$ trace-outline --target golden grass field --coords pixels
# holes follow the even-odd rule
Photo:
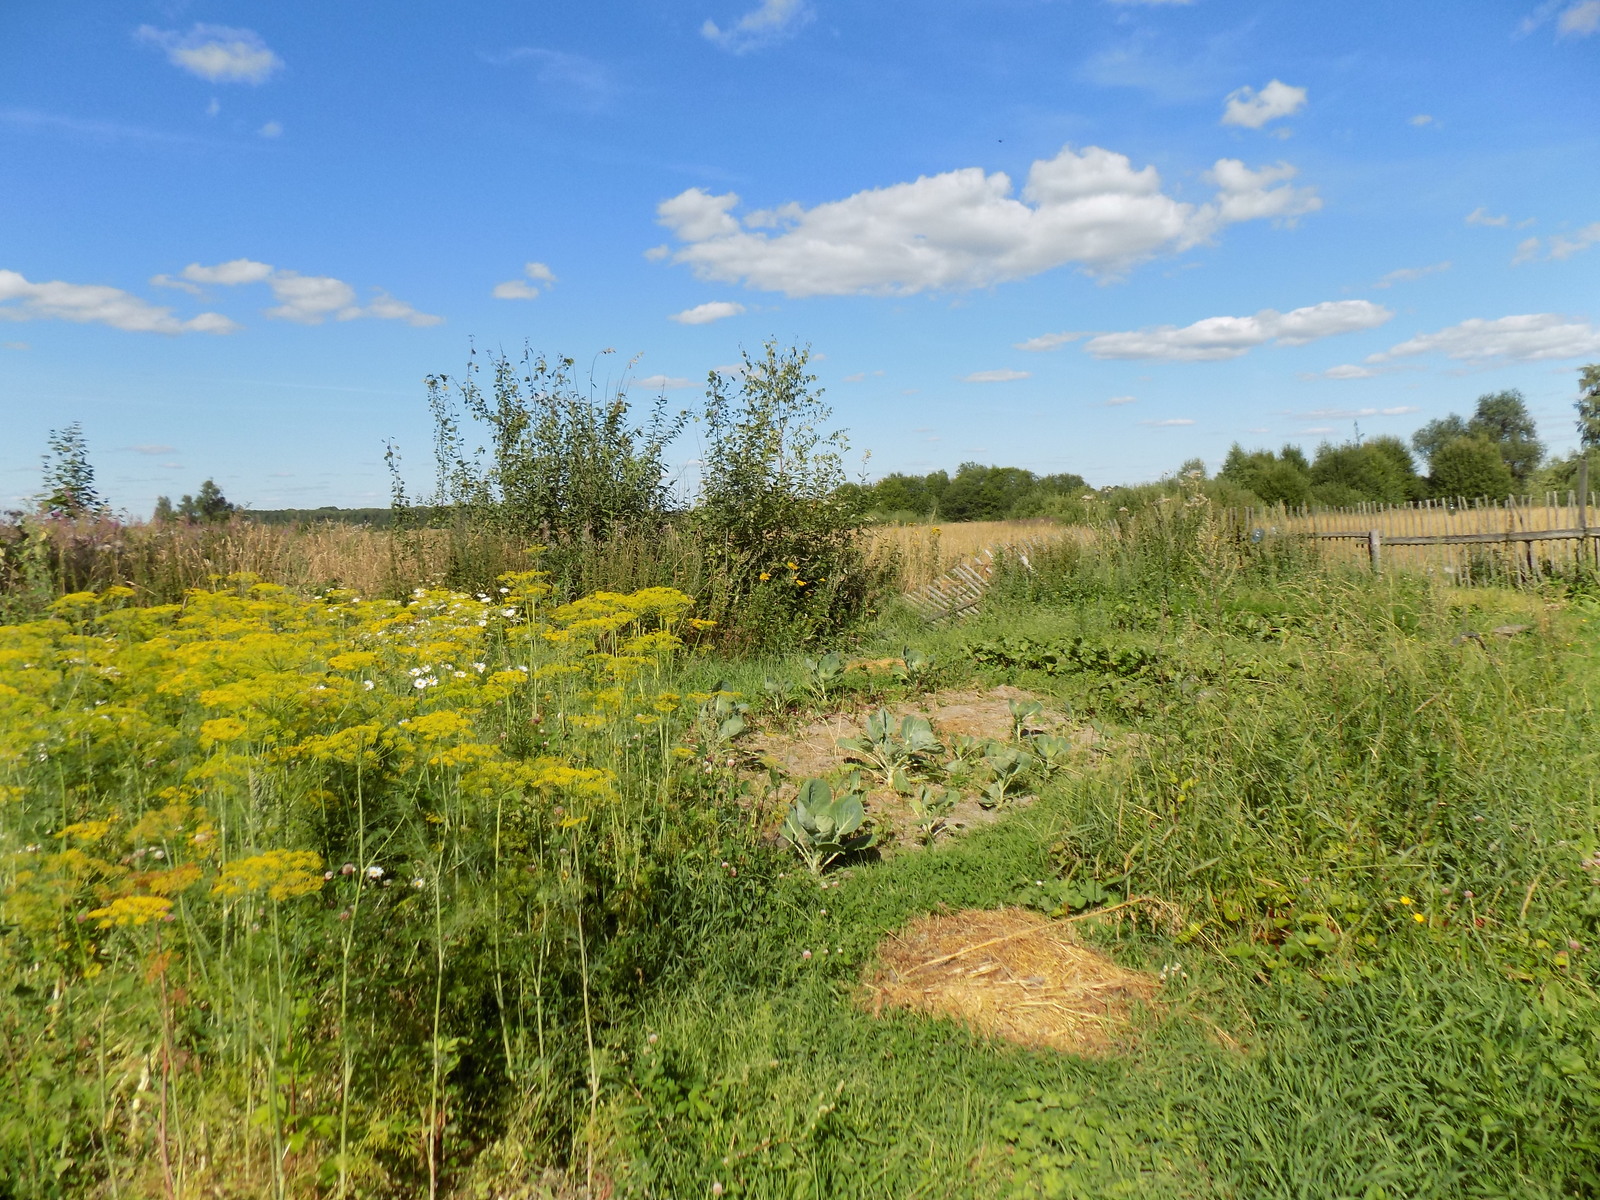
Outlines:
[[[443,578],[451,557],[448,532],[424,529],[398,537],[389,531],[329,522],[307,526],[267,525],[238,519],[224,527],[199,530],[182,526],[166,532],[138,526],[139,533],[154,535],[146,550],[152,564],[159,560],[162,574],[184,586],[207,586],[207,580],[248,572],[305,593],[335,585],[372,597],[388,594],[397,579],[436,581]],[[880,565],[893,555],[903,591],[919,587],[986,549],[1030,544],[1063,536],[1067,528],[1043,519],[945,524],[868,527],[861,534],[869,560]],[[666,543],[654,542],[654,552],[675,559],[690,553],[691,548],[669,532]]]
[[[985,550],[1058,539],[1066,534],[1068,528],[1047,519],[1025,520],[956,523],[939,525],[887,525],[870,527],[863,532],[870,561],[882,561],[886,555],[898,554],[900,583],[905,591],[925,585],[954,566],[970,559]]]
[[[179,569],[197,580],[247,571],[297,589],[316,588],[333,582],[364,595],[382,595],[395,573],[396,541],[388,531],[329,523],[302,528],[236,522],[221,536],[201,542],[176,540],[170,551],[180,557]],[[881,563],[888,555],[898,555],[900,586],[909,591],[989,548],[1013,546],[1061,537],[1066,528],[1042,519],[932,525],[876,526],[862,531],[869,559]],[[446,535],[438,531],[423,531],[406,537],[404,552],[408,560],[402,575],[428,579],[443,572],[449,555]]]
[[[1294,534],[1365,533],[1377,529],[1383,542],[1383,561],[1397,567],[1440,572],[1465,579],[1497,555],[1508,570],[1536,578],[1554,568],[1571,565],[1581,554],[1593,561],[1594,546],[1577,538],[1433,545],[1394,544],[1392,539],[1414,537],[1461,537],[1562,531],[1600,524],[1600,517],[1592,505],[1579,506],[1575,493],[1448,505],[1434,500],[1399,506],[1371,504],[1344,509],[1300,512],[1278,508],[1237,510],[1232,516],[1246,528],[1266,528]],[[1322,555],[1333,560],[1366,561],[1368,544],[1359,538],[1322,540]]]

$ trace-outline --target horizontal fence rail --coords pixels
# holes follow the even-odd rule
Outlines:
[[[1580,461],[1575,489],[1535,496],[1418,501],[1402,504],[1366,503],[1342,508],[1282,505],[1228,510],[1225,518],[1239,537],[1258,542],[1269,536],[1303,537],[1327,545],[1331,557],[1353,559],[1364,551],[1374,571],[1386,563],[1436,573],[1463,583],[1497,581],[1528,583],[1600,564],[1600,530],[1590,506],[1587,461]]]
[[[1420,570],[1462,584],[1493,582],[1526,585],[1584,568],[1600,569],[1600,524],[1592,523],[1588,485],[1588,463],[1580,460],[1576,488],[1543,496],[1414,501],[1402,504],[1365,503],[1347,507],[1273,506],[1226,509],[1218,514],[1236,539],[1258,543],[1270,537],[1304,538],[1327,547],[1332,558],[1357,562],[1364,556],[1375,572],[1387,565]],[[936,622],[952,620],[979,607],[993,582],[997,555],[1009,556],[1031,571],[1030,554],[1061,539],[1057,535],[992,546],[951,567],[930,582],[904,592],[901,599],[923,618]]]

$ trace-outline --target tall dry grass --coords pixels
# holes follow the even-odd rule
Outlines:
[[[940,575],[986,550],[1059,540],[1069,528],[1046,519],[956,523],[940,525],[885,525],[869,527],[862,532],[869,563],[876,565],[894,564],[900,590],[908,591],[925,585]]]
[[[1372,503],[1340,508],[1286,508],[1282,506],[1232,510],[1231,517],[1242,531],[1262,530],[1316,537],[1322,558],[1331,562],[1365,562],[1369,546],[1360,536],[1376,529],[1383,542],[1383,560],[1388,566],[1438,575],[1461,582],[1486,581],[1525,583],[1595,565],[1595,542],[1574,537],[1530,539],[1524,535],[1593,528],[1600,520],[1592,506],[1570,492],[1490,500],[1431,500],[1398,505]],[[1408,544],[1406,539],[1468,537],[1479,540],[1456,544]],[[1336,539],[1329,534],[1357,535]]]

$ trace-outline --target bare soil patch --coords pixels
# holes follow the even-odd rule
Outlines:
[[[742,744],[742,750],[764,767],[775,769],[784,777],[784,783],[766,798],[767,816],[776,827],[804,779],[834,777],[853,766],[838,741],[860,736],[866,709],[856,712],[829,714],[780,731],[758,731]],[[1002,686],[987,690],[943,690],[888,706],[896,716],[925,715],[946,745],[955,736],[1011,743],[1014,731],[1010,703],[1042,700],[1024,689]],[[864,803],[881,831],[894,835],[882,845],[885,852],[919,846],[917,821],[905,799],[886,787],[868,790]],[[1004,808],[984,808],[974,792],[966,793],[946,819],[944,831],[954,833],[992,823],[1008,811],[1031,804],[1036,796],[1014,796]],[[1028,732],[1066,736],[1086,755],[1098,748],[1101,736],[1088,726],[1075,726],[1066,715],[1047,707],[1028,725]],[[764,786],[759,776],[751,775],[751,782]]]
[[[1105,1056],[1129,1045],[1138,1011],[1157,1007],[1158,978],[1148,973],[1126,969],[1072,939],[1068,924],[1021,908],[973,910],[922,918],[884,940],[863,981],[863,1001],[878,1016],[887,1005],[960,1021],[976,1031],[1027,1046],[1048,1048],[1085,1056]]]

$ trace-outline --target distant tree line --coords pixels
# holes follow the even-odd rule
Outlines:
[[[206,524],[226,522],[241,510],[227,499],[214,480],[207,478],[195,495],[184,494],[176,505],[165,495],[157,496],[152,519],[157,523],[164,524],[178,522],[192,524]]]
[[[1386,436],[1320,445],[1310,459],[1299,446],[1287,445],[1277,452],[1232,446],[1218,477],[1241,487],[1265,503],[1347,505],[1363,502],[1399,503],[1424,499],[1496,498],[1572,487],[1579,458],[1600,444],[1600,363],[1582,368],[1577,405],[1581,451],[1563,458],[1548,459],[1522,393],[1514,389],[1480,395],[1470,418],[1453,413],[1429,422],[1413,433],[1408,444],[1398,437]]]
[[[1077,474],[1056,474],[1040,476],[1022,468],[991,466],[969,461],[960,465],[953,477],[943,469],[924,475],[893,473],[869,485],[846,485],[858,493],[860,507],[875,521],[916,521],[939,520],[952,522],[1004,520],[1056,515],[1063,501],[1080,497],[1088,484]]]

